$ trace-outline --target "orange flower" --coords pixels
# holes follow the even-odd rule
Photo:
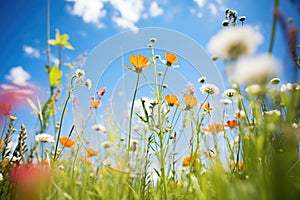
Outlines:
[[[4,140],[0,140],[0,149],[2,149],[3,141]]]
[[[92,167],[93,165],[93,163],[92,162],[88,160],[84,160],[84,163],[87,165]]]
[[[122,67],[127,69],[133,71],[137,73],[140,73],[145,69],[150,66],[150,65],[148,58],[142,55],[137,55],[139,56],[134,55],[132,56],[130,56],[129,59],[130,62],[135,69],[129,68],[131,67],[124,66]]]
[[[93,156],[97,156],[98,154],[99,153],[95,150],[91,148],[86,147],[88,148],[86,148],[87,153],[87,157],[89,158]]]
[[[235,162],[237,161],[231,161],[231,163],[232,167],[236,167],[241,168],[245,165],[244,164],[242,161],[238,161],[238,163]]]
[[[175,54],[168,52],[166,52],[166,65],[168,66],[172,66],[172,64],[176,63],[178,60],[177,56]]]
[[[182,164],[184,166],[190,166],[190,163],[193,167],[194,166],[197,160],[200,156],[198,154],[194,156],[188,156],[183,159]]]
[[[236,120],[228,120],[224,126],[229,128],[232,129],[236,129],[237,124],[238,126],[238,121]]]
[[[198,102],[196,97],[195,97],[191,95],[185,94],[185,98],[186,108],[184,109],[188,110],[196,106]]]
[[[68,137],[60,137],[59,140],[62,145],[67,148],[73,148],[73,147],[75,143],[73,140]]]
[[[168,105],[171,106],[175,106],[179,107],[180,106],[178,102],[177,103],[178,99],[177,96],[173,95],[169,95],[169,94],[165,96],[165,99]]]
[[[210,112],[209,111],[213,110],[213,107],[211,107],[209,102],[207,102],[203,104],[202,102],[200,105],[200,107],[204,109],[204,111]]]
[[[212,124],[208,124],[206,128],[204,128],[204,131],[212,134],[215,134],[224,130],[224,126],[220,123],[210,123]]]
[[[100,99],[95,100],[95,99],[92,95],[90,102],[90,108],[95,108],[95,109],[99,107],[101,104],[101,103]]]

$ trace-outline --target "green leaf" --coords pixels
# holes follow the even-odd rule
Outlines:
[[[52,87],[60,85],[61,81],[61,78],[63,73],[59,68],[58,66],[54,66],[54,68],[53,66],[49,73],[49,78],[50,86]]]
[[[36,115],[39,116],[40,114],[40,112],[31,99],[27,98],[27,101],[33,110]]]

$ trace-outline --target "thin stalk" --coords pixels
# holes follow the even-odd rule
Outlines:
[[[71,96],[71,94],[73,90],[72,86],[68,93],[68,95],[63,108],[60,120],[60,124],[57,135],[56,139],[56,143],[54,157],[54,161],[56,160],[58,145],[58,143],[61,132],[63,121],[64,116],[65,114],[66,108]],[[71,81],[72,82],[75,77],[73,77]]]
[[[136,96],[138,88],[140,76],[140,73],[137,73],[138,77],[137,75],[136,86],[134,92],[131,108],[130,115],[129,127],[129,131],[127,150],[128,158],[129,160],[129,155],[130,147],[131,139],[132,125],[132,121],[134,106]]]
[[[267,51],[271,54],[272,53],[275,39],[276,28],[277,24],[277,20],[278,18],[276,14],[274,13],[273,16],[272,27],[271,38],[269,46],[269,50]],[[274,12],[277,10],[279,6],[279,0],[274,0]]]

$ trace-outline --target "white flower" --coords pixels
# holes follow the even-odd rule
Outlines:
[[[0,181],[4,180],[3,177],[2,173],[0,173]]]
[[[269,83],[275,85],[276,85],[280,83],[280,79],[278,78],[275,78],[271,79]]]
[[[237,91],[234,89],[228,89],[224,91],[223,96],[226,97],[232,98],[232,97],[236,96]]]
[[[87,79],[85,83],[85,85],[88,89],[89,91],[91,89],[92,85],[91,79]]]
[[[207,83],[203,85],[199,88],[202,93],[204,94],[217,95],[219,93],[219,89],[216,85],[208,83]]]
[[[261,114],[263,115],[277,115],[279,117],[281,114],[281,112],[275,109],[275,110],[265,111]]]
[[[138,140],[134,139],[133,138],[132,142],[135,146],[136,145],[140,142]]]
[[[244,55],[249,55],[253,54],[256,50],[258,45],[263,42],[263,35],[250,26],[244,26],[242,27],[234,27],[223,29],[216,34],[216,35],[212,37],[207,46],[208,51],[210,51],[213,55],[224,59],[235,58]]]
[[[113,144],[109,141],[105,141],[101,144],[102,148],[110,148],[112,145]]]
[[[300,85],[297,83],[287,83],[285,86],[284,83],[281,87],[280,91],[281,89],[281,92],[283,92],[295,90],[300,90]]]
[[[239,64],[235,70],[233,74],[233,78],[237,83],[242,84],[247,84],[257,82],[265,82],[268,77],[276,75],[279,71],[279,62],[272,55],[268,54],[264,54],[251,58],[247,58],[240,61]]]
[[[106,128],[101,124],[96,124],[91,127],[94,131],[98,131],[101,132],[106,133]]]
[[[221,99],[220,102],[221,103],[225,105],[232,104],[232,101],[229,99]]]
[[[50,135],[45,133],[42,133],[35,136],[36,143],[37,142],[45,143],[48,142],[55,142],[54,137]]]
[[[297,129],[298,127],[297,123],[293,123],[292,126],[292,128]]]
[[[85,76],[85,71],[80,69],[78,69],[75,71],[75,75],[78,79],[83,80]]]

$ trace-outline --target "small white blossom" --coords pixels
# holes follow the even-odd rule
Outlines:
[[[101,124],[96,124],[91,127],[91,128],[95,131],[106,133],[106,128]]]
[[[3,177],[2,173],[0,173],[0,181],[4,180]]]
[[[275,110],[265,111],[261,114],[263,115],[275,115],[280,116],[281,114],[281,112],[275,109]]]
[[[280,92],[283,92],[295,90],[300,90],[300,85],[297,83],[286,83],[288,84],[283,85],[285,84],[282,85],[280,90],[282,91]]]
[[[273,57],[272,55],[268,54],[264,54],[251,58],[247,58],[240,60],[238,67],[234,70],[233,77],[233,78],[237,83],[242,84],[250,84],[256,82],[257,83],[265,82],[268,77],[273,76],[279,73],[280,69],[279,71],[280,66],[278,60]]]
[[[83,80],[85,76],[85,71],[80,69],[78,69],[75,71],[75,75],[78,79]]]
[[[202,93],[204,94],[217,95],[219,93],[219,89],[216,85],[208,83],[207,83],[203,85],[199,88]]]
[[[221,103],[225,105],[232,104],[232,101],[229,99],[221,99],[220,102]]]
[[[297,123],[293,123],[292,126],[292,128],[297,129],[298,127]]]
[[[91,89],[92,85],[91,79],[87,79],[85,83],[85,85],[88,89],[89,91]]]
[[[223,97],[227,97],[231,98],[235,96],[236,96],[237,92],[235,89],[228,89],[224,91],[223,96]]]
[[[42,133],[35,136],[35,138],[36,142],[44,143],[49,142],[55,142],[54,137],[46,133]]]
[[[212,37],[207,46],[208,51],[209,51],[215,56],[225,59],[236,58],[240,56],[253,54],[256,50],[258,45],[263,42],[263,35],[250,26],[244,26],[242,27],[234,27],[223,29],[214,36]]]
[[[105,148],[110,148],[112,145],[113,144],[109,141],[104,141],[101,145],[101,147],[107,149]]]
[[[135,146],[136,145],[140,142],[138,140],[134,139],[133,138],[132,142]]]

